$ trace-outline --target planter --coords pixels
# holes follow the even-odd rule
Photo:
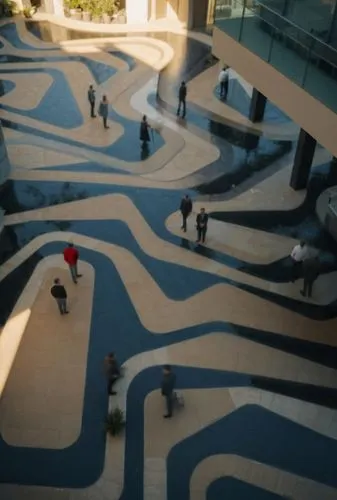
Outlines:
[[[93,16],[92,18],[92,22],[97,24],[101,23],[101,16]]]
[[[126,24],[126,15],[119,15],[118,17],[117,15],[117,20],[115,21],[119,24]]]
[[[70,18],[74,20],[81,20],[82,18],[82,13],[81,9],[70,9]]]
[[[111,22],[111,16],[105,13],[102,16],[103,23],[106,24],[110,24]]]
[[[83,11],[82,14],[82,21],[86,22],[90,22],[91,20],[91,13],[89,12]]]

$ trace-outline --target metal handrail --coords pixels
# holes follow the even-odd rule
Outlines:
[[[312,48],[314,42],[321,46],[323,50],[325,49],[329,51],[333,52],[337,60],[337,50],[333,47],[307,31],[297,25],[287,18],[283,16],[265,4],[257,0],[255,0],[255,6],[247,6],[247,0],[237,0],[243,7],[245,9],[253,11],[258,6],[262,6],[265,10],[269,11],[272,15],[281,20],[283,24],[286,24],[294,28],[297,32],[301,33],[313,42],[308,45]],[[270,22],[262,18],[257,14],[256,14],[259,18],[264,20],[268,24],[275,29],[282,32],[282,30]],[[319,57],[335,67],[337,67],[331,60],[327,59],[325,55],[320,55]]]
[[[287,18],[278,13],[265,4],[257,0],[255,0],[257,4],[262,6],[266,9],[285,22],[312,39],[316,40],[319,44],[325,45],[328,48],[333,50],[336,54],[337,56],[337,50],[311,33],[305,30]],[[248,0],[244,0],[244,4],[246,4]],[[249,9],[251,8],[245,5],[245,6]]]

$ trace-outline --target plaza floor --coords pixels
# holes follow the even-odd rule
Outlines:
[[[0,114],[12,167],[11,177],[0,195],[6,223],[0,238],[0,500],[269,500],[287,498],[299,500],[331,500],[337,498],[337,318],[337,247],[315,217],[316,199],[335,181],[329,174],[330,155],[318,146],[308,190],[294,193],[288,185],[296,143],[297,126],[271,105],[263,125],[248,123],[245,109],[252,89],[232,70],[228,103],[218,101],[216,84],[218,68],[210,62],[210,38],[181,30],[97,35],[63,26],[61,31],[47,21],[25,23],[21,18],[0,24],[1,95]],[[304,239],[320,254],[323,271],[316,283],[312,300],[301,297],[301,280],[291,283],[287,257],[297,240]],[[170,362],[186,406],[177,410],[171,420],[163,419],[164,403],[160,392],[161,366]],[[114,350],[125,375],[116,384],[117,395],[108,398],[102,365],[105,354]],[[104,130],[100,118],[90,119],[87,95],[89,83],[96,87],[98,100],[104,92],[109,97],[109,130]],[[48,291],[55,276],[61,278],[68,290],[70,315],[60,316]],[[81,279],[74,285],[62,258],[63,247],[71,240],[79,248]],[[119,406],[125,413],[126,429],[115,438],[106,435],[103,422],[109,410]],[[211,214],[206,244],[196,246],[195,215],[202,206]],[[177,89],[182,78],[189,82],[187,121],[175,117]],[[145,155],[139,144],[139,121],[146,113],[154,129],[149,150]],[[195,203],[186,234],[181,232],[178,208],[185,192]]]

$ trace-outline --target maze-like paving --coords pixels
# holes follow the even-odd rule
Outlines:
[[[89,38],[87,34],[69,31],[69,38],[57,44],[49,41],[52,25],[10,20],[0,25],[1,94],[0,113],[13,171],[1,194],[1,205],[5,211],[5,226],[0,239],[0,314],[2,329],[0,336],[0,500],[189,500],[268,500],[286,498],[301,500],[331,500],[337,497],[336,455],[337,451],[337,332],[336,246],[320,226],[315,214],[315,203],[320,193],[332,184],[327,152],[318,149],[307,193],[295,193],[287,186],[295,148],[296,126],[272,106],[262,127],[246,129],[242,126],[251,88],[232,71],[228,104],[218,102],[214,66],[206,66],[210,48],[196,37],[180,33]],[[287,256],[299,238],[319,250],[323,267],[311,301],[300,296],[301,280],[291,284]],[[164,404],[160,393],[161,365],[171,363],[186,404],[169,420],[163,420]],[[125,374],[116,385],[117,394],[108,400],[102,365],[105,354],[114,350]],[[86,91],[91,83],[97,89],[97,102],[104,93],[109,97],[108,130],[104,130],[100,117],[91,118]],[[81,280],[74,286],[62,258],[63,247],[72,240],[80,251]],[[70,313],[66,318],[59,316],[48,290],[57,275],[68,289]],[[116,438],[105,436],[104,420],[109,408],[121,407],[126,415],[126,430]],[[211,214],[206,245],[195,245],[195,215],[202,206]],[[182,78],[188,82],[189,96],[186,123],[175,116],[177,89]],[[195,202],[187,233],[181,233],[178,209],[182,196],[188,193]],[[149,149],[144,152],[139,144],[139,122],[145,113],[153,127]]]

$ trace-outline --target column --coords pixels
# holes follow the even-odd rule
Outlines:
[[[53,6],[54,14],[57,16],[64,17],[64,7],[63,0],[53,0]]]
[[[126,4],[127,24],[142,24],[148,22],[148,0],[126,0]]]
[[[330,163],[330,166],[327,181],[329,185],[336,184],[337,184],[337,159],[336,157],[332,157],[332,159]]]
[[[2,126],[0,123],[0,187],[6,181],[10,173],[10,164],[8,156],[2,128]],[[0,199],[0,204],[1,202],[1,197]]]
[[[299,135],[292,173],[291,176],[290,185],[294,190],[298,190],[305,189],[307,185],[316,145],[316,140],[304,130],[302,128]]]
[[[152,21],[156,20],[156,0],[151,0],[150,15],[150,19],[148,19]]]
[[[249,114],[249,119],[253,122],[260,122],[263,120],[267,98],[261,93],[256,89],[254,88],[253,90],[250,107]]]

